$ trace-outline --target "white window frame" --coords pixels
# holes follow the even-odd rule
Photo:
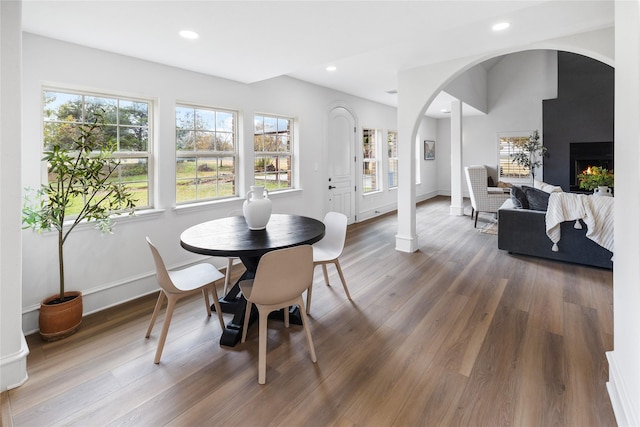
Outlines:
[[[233,110],[187,103],[176,103],[174,127],[175,131],[174,137],[176,159],[175,163],[176,173],[175,185],[176,193],[176,205],[186,205],[237,197],[238,191],[238,179],[237,175],[238,167],[238,112]],[[213,134],[214,149],[198,149],[195,134],[192,149],[178,149],[178,135],[180,131],[197,133],[199,131]],[[206,178],[199,175],[201,163],[216,158],[215,177],[215,196],[200,195],[200,180]],[[218,164],[225,159],[231,159],[232,163],[231,182],[232,192],[226,195],[222,189],[222,195],[219,186],[221,173]],[[179,181],[194,181],[195,189],[195,198],[179,200]],[[178,128],[178,109],[186,109],[193,110],[193,128]],[[181,160],[193,160],[195,164],[194,176],[183,178],[178,178],[178,165]],[[213,113],[215,117],[211,128],[199,128],[196,122],[196,112]],[[217,141],[218,134],[223,135],[231,134],[232,150],[219,149]],[[229,127],[218,128],[217,114],[232,115],[233,124]],[[204,189],[202,192],[206,194]]]
[[[498,161],[498,180],[513,183],[525,183],[530,181],[530,172],[528,168],[522,167],[513,161],[512,155],[518,152],[518,141],[526,142],[530,140],[531,131],[517,131],[515,132],[502,132],[498,133],[497,141]],[[508,172],[504,173],[507,168]]]
[[[43,86],[41,91],[42,97],[42,110],[43,114],[42,125],[42,130],[44,133],[44,126],[49,123],[87,124],[86,111],[85,105],[87,104],[85,98],[89,97],[96,98],[102,98],[116,101],[116,107],[119,112],[121,102],[131,102],[147,104],[147,121],[146,126],[142,126],[125,125],[120,123],[120,114],[116,113],[116,124],[108,123],[104,126],[115,126],[118,144],[118,149],[113,153],[112,157],[126,164],[127,160],[133,160],[138,161],[142,159],[146,162],[147,168],[147,204],[143,205],[137,202],[135,210],[139,211],[153,208],[154,204],[154,189],[153,156],[154,136],[153,131],[154,103],[153,99],[133,97],[107,92],[97,92],[86,90],[71,89],[63,87],[51,86]],[[82,97],[82,118],[80,122],[64,120],[48,120],[45,113],[46,101],[45,93],[57,93]],[[119,150],[121,128],[146,128],[147,136],[147,142],[146,151],[123,151]],[[43,183],[49,182],[46,173],[43,179]],[[43,150],[46,148],[43,133]],[[121,166],[118,172],[121,178],[122,168]]]
[[[254,164],[252,169],[254,185],[258,185],[263,184],[270,194],[292,190],[296,188],[296,178],[297,174],[295,152],[295,133],[296,120],[292,117],[281,115],[266,113],[256,112],[253,117],[253,142]],[[263,136],[270,133],[275,135],[276,141],[286,135],[288,139],[288,150],[269,150],[257,149],[257,138],[260,134]],[[256,169],[259,159],[264,159],[268,158],[275,158],[275,171],[271,171],[277,186],[275,188],[266,184],[270,181],[269,172],[266,168],[266,162],[263,162],[262,183],[258,182],[258,177],[259,173]],[[264,128],[264,119],[276,120],[276,122],[284,121],[288,122],[287,131],[281,131],[278,123],[274,132],[267,132]],[[288,169],[285,173],[287,178],[283,180],[282,178],[283,172],[279,171],[280,158],[288,158]],[[257,131],[256,124],[259,117],[263,124],[262,131]],[[276,143],[276,147],[282,148],[282,144]],[[282,182],[288,182],[288,185],[282,187]]]
[[[381,161],[380,158],[380,150],[381,130],[372,128],[362,128],[362,138],[360,148],[362,154],[361,173],[362,194],[367,195],[377,193],[381,191],[380,178],[381,173],[380,168]],[[371,163],[375,166],[375,170],[374,174],[369,174],[365,173],[365,163]],[[375,186],[371,185],[371,189],[367,190],[368,186],[365,182],[369,180],[375,182]],[[365,144],[370,144],[370,150],[365,149]],[[369,142],[364,142],[370,138],[373,137],[373,141]],[[373,153],[373,157],[367,156]]]
[[[399,173],[398,164],[398,131],[389,130],[387,133],[387,151],[388,159],[387,157],[388,168],[387,173],[388,177],[387,184],[389,189],[398,189],[398,171]],[[395,177],[395,185],[392,185],[391,180],[391,176]],[[394,148],[395,150],[395,155],[392,155]]]

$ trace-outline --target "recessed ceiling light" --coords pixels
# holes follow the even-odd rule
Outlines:
[[[441,112],[447,114],[451,112],[448,110],[448,109],[444,108],[440,110]]]
[[[510,23],[508,22],[501,22],[503,23],[498,23],[492,26],[492,30],[495,31],[502,31],[510,27]]]
[[[331,65],[326,67],[326,71],[332,72],[337,70],[337,67],[333,65]]]
[[[196,39],[200,36],[195,31],[187,30],[181,30],[179,33],[180,36],[187,39]]]

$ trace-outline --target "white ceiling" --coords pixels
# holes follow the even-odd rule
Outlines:
[[[613,26],[613,1],[558,1],[296,1],[209,1],[23,0],[23,30],[28,32],[242,82],[249,83],[286,75],[392,106],[397,104],[397,95],[387,93],[397,89],[397,71],[479,53],[489,55],[544,40]],[[427,115],[442,116],[440,102],[449,105],[450,101],[445,96],[437,99]],[[194,42],[180,38],[177,31],[190,28],[201,36]],[[493,33],[490,26],[501,21],[509,21],[512,27],[501,33]],[[329,73],[325,70],[327,65],[336,65],[337,71]]]

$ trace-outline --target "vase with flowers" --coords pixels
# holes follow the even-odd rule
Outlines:
[[[577,176],[580,188],[594,192],[594,195],[607,196],[612,196],[611,186],[612,188],[614,185],[614,173],[605,168],[597,166],[590,166]]]

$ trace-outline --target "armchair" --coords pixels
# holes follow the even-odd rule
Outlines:
[[[474,228],[477,226],[478,212],[496,213],[505,200],[510,199],[510,194],[502,192],[502,189],[497,189],[493,191],[488,187],[487,180],[487,171],[485,166],[478,165],[464,167],[467,182],[469,190],[472,208],[471,216],[474,221]]]

